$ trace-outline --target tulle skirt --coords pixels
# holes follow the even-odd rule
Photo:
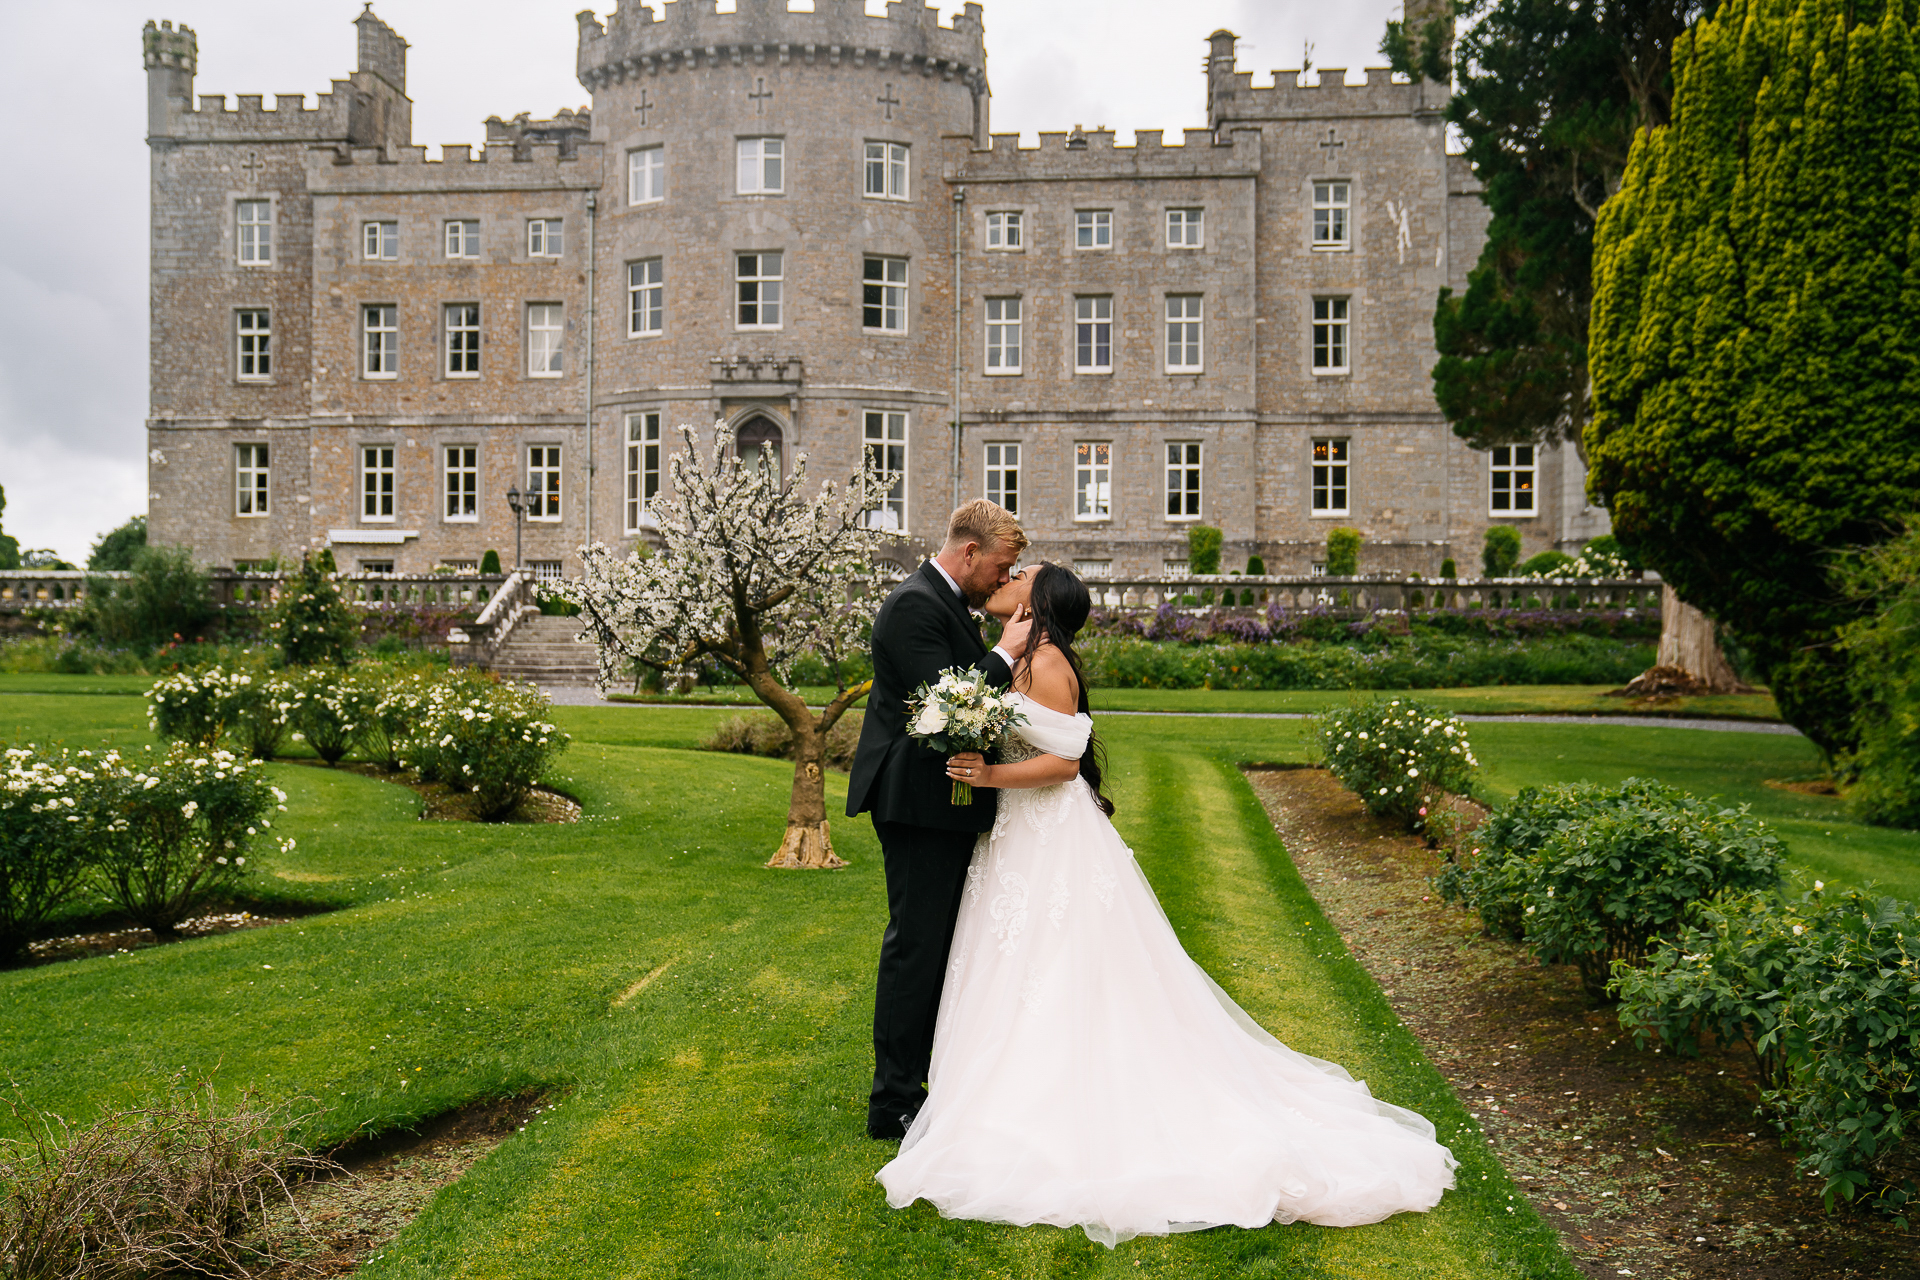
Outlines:
[[[1354,1226],[1433,1207],[1452,1184],[1455,1160],[1424,1116],[1379,1100],[1337,1064],[1294,1052],[1261,1029],[1186,955],[1131,852],[1078,778],[1057,787],[1001,794],[999,819],[973,856],[941,1002],[926,1103],[893,1160],[877,1173],[894,1208],[925,1198],[948,1218],[1079,1227],[1108,1247],[1136,1235],[1302,1220],[1328,1226]]]

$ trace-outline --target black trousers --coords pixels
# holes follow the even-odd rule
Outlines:
[[[875,1071],[869,1103],[869,1129],[898,1137],[900,1115],[917,1113],[924,1100],[935,1026],[954,929],[977,833],[936,829],[891,822],[874,823],[883,852],[890,918],[881,942],[874,1020]]]

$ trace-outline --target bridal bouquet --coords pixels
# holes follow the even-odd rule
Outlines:
[[[1015,725],[1026,723],[1026,718],[1005,693],[990,686],[982,673],[974,669],[947,668],[932,684],[923,684],[908,701],[909,736],[946,755],[966,750],[987,753],[1000,743]],[[970,783],[954,780],[951,798],[955,805],[971,804],[973,788]]]

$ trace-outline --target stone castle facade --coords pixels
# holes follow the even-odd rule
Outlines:
[[[1476,262],[1488,217],[1464,160],[1445,151],[1443,86],[1322,69],[1317,87],[1288,72],[1256,89],[1224,30],[1209,38],[1207,127],[1174,146],[1153,131],[1120,148],[1109,131],[1045,133],[1037,150],[991,132],[981,7],[970,4],[945,27],[931,8],[821,0],[806,14],[758,0],[721,14],[706,0],[580,14],[578,72],[592,109],[543,121],[489,119],[484,149],[447,146],[437,162],[412,143],[405,42],[370,11],[358,17],[359,68],[311,105],[300,95],[194,98],[196,34],[162,23],[145,29],[152,181],[150,524],[155,541],[189,545],[206,563],[244,566],[326,544],[343,568],[411,572],[474,566],[488,547],[513,557],[517,488],[523,560],[545,575],[577,572],[581,544],[644,539],[677,424],[725,421],[742,448],[806,454],[815,477],[846,476],[869,448],[904,475],[878,520],[935,543],[956,500],[985,494],[1016,510],[1044,556],[1112,577],[1178,572],[1193,521],[1223,528],[1228,569],[1259,553],[1272,573],[1308,572],[1335,525],[1363,531],[1362,569],[1435,572],[1446,555],[1470,572],[1489,524],[1515,523],[1529,552],[1604,533],[1605,514],[1586,507],[1578,458],[1563,450],[1473,452],[1454,438],[1430,396],[1433,298]]]

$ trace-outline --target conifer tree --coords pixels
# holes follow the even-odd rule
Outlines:
[[[1920,70],[1910,0],[1729,0],[1676,45],[1673,123],[1638,136],[1619,194],[1603,209],[1596,244],[1591,356],[1596,410],[1586,432],[1591,491],[1609,507],[1621,545],[1746,642],[1787,717],[1832,756],[1854,743],[1845,654],[1835,643],[1837,629],[1860,613],[1833,581],[1836,552],[1884,542],[1920,487],[1920,433],[1913,424],[1920,385],[1920,346],[1912,319],[1920,302]]]

